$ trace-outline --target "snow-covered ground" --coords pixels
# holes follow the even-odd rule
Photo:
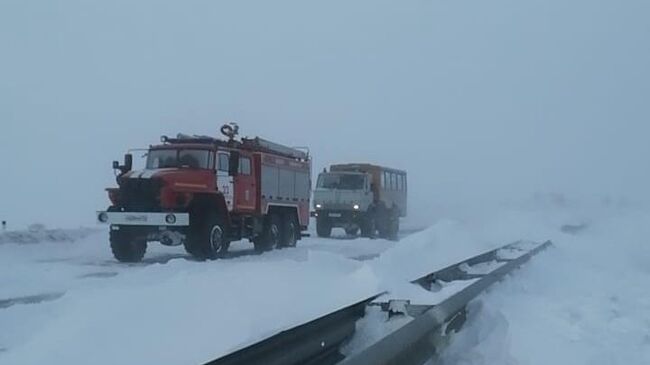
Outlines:
[[[306,238],[295,248],[255,254],[248,242],[233,243],[229,258],[212,262],[196,262],[180,248],[151,244],[143,263],[119,264],[111,257],[106,230],[74,240],[41,240],[37,243],[9,242],[0,245],[0,273],[3,283],[0,288],[0,364],[32,364],[47,360],[55,363],[82,364],[92,357],[95,364],[142,363],[176,364],[204,362],[281,330],[307,321],[378,292],[381,284],[371,267],[364,263],[401,243],[382,240],[352,239],[337,231],[331,239]],[[24,232],[11,237],[22,237],[29,234]]]
[[[554,234],[554,247],[540,254],[516,274],[493,289],[471,305],[467,325],[456,337],[443,356],[443,364],[483,365],[494,364],[520,364],[524,365],[561,364],[580,365],[585,364],[650,364],[650,266],[650,214],[644,211],[616,209],[597,216],[580,232],[564,229],[564,233]]]
[[[439,221],[428,229],[405,236],[399,242],[347,238],[339,233],[333,239],[305,238],[298,247],[254,255],[246,242],[233,245],[230,259],[207,262],[192,261],[181,249],[151,244],[144,263],[129,265],[119,264],[111,257],[104,231],[73,242],[45,242],[37,244],[0,244],[0,349],[0,364],[71,363],[115,364],[144,363],[172,364],[205,362],[277,332],[309,320],[383,290],[429,302],[441,299],[407,281],[487,250],[524,238],[537,241],[552,239],[555,247],[535,257],[524,269],[472,304],[469,322],[442,357],[446,364],[624,363],[631,364],[647,363],[650,343],[650,295],[645,283],[650,273],[650,249],[644,244],[650,229],[643,226],[650,216],[636,209],[510,207],[496,211],[473,211],[471,215]],[[366,322],[381,317],[379,313],[371,313]]]

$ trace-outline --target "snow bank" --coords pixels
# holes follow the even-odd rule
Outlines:
[[[650,364],[650,291],[647,284],[650,280],[650,225],[650,214],[637,211],[622,212],[618,211],[607,216],[602,214],[591,221],[590,226],[578,231],[559,230],[554,239],[554,247],[538,255],[518,273],[494,288],[470,308],[470,316],[466,328],[459,333],[443,356],[443,364],[529,364]]]
[[[5,280],[0,288],[0,299],[53,292],[64,294],[59,299],[32,305],[14,305],[0,310],[0,363],[15,364],[49,363],[86,364],[146,363],[166,364],[203,363],[290,327],[305,322],[383,290],[389,290],[395,299],[411,299],[415,302],[433,304],[450,293],[460,290],[466,283],[446,284],[439,293],[430,293],[408,281],[471,256],[523,238],[541,241],[552,238],[556,246],[534,258],[523,270],[497,286],[470,307],[469,322],[442,358],[448,364],[618,363],[647,364],[650,341],[650,299],[646,285],[650,271],[648,214],[616,212],[603,213],[586,210],[540,210],[516,208],[443,220],[428,229],[397,241],[305,238],[298,247],[208,263],[187,260],[182,249],[151,245],[145,263],[130,265],[116,263],[109,254],[106,231],[77,242],[47,242],[37,245],[0,245],[0,273]],[[368,345],[382,334],[395,330],[394,323],[376,323],[382,315],[372,312],[360,325],[368,334],[351,343],[345,351]],[[581,226],[580,230],[563,229],[566,225]],[[235,244],[233,250],[247,250],[246,246]],[[363,255],[365,261],[353,260]]]
[[[97,229],[89,228],[67,229],[47,229],[42,225],[36,224],[29,227],[29,229],[24,231],[8,231],[0,232],[0,244],[8,243],[29,244],[45,242],[73,242],[87,237],[99,231]]]
[[[58,301],[40,305],[39,313],[48,312],[48,317],[41,316],[38,330],[0,356],[1,362],[11,364],[26,364],[47,362],[73,364],[87,363],[91,358],[93,364],[155,363],[160,364],[203,363],[275,333],[355,302],[362,296],[374,294],[378,289],[377,282],[370,270],[361,263],[320,252],[310,252],[305,261],[281,259],[278,251],[261,260],[237,259],[210,264],[175,259],[164,265],[156,264],[130,271],[111,279],[110,284],[71,289]],[[7,308],[25,318],[25,306]]]
[[[472,234],[468,229],[469,227],[457,221],[449,220],[443,220],[425,230],[402,239],[399,244],[387,250],[371,264],[377,275],[388,280],[401,283],[410,281],[472,256],[497,247],[504,244],[500,242],[489,242]]]

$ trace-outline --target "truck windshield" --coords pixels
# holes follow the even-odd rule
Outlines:
[[[335,174],[329,173],[327,174],[320,174],[317,185],[318,188],[327,189],[354,190],[360,190],[364,189],[365,181],[365,175],[349,174]]]
[[[146,169],[170,168],[185,167],[203,169],[207,169],[211,168],[210,163],[210,151],[206,150],[176,149],[168,149],[166,150],[150,150],[147,157]]]

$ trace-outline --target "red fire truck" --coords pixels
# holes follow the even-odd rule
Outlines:
[[[146,155],[146,169],[133,171],[133,156],[127,153],[122,166],[116,160],[112,167],[118,171],[117,182],[119,187],[107,189],[111,205],[108,209],[97,213],[98,222],[110,225],[110,245],[115,258],[123,262],[137,262],[143,258],[148,242],[156,241],[169,246],[183,245],[188,253],[200,259],[215,259],[227,251],[230,242],[248,238],[259,252],[283,246],[294,246],[308,228],[311,185],[311,161],[308,151],[284,146],[259,138],[238,138],[238,126],[232,123],[223,126],[220,131],[229,138],[223,140],[205,136],[191,136],[180,134],[175,138],[162,137],[159,145],[150,146]]]

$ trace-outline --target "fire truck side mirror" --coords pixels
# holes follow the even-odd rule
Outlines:
[[[234,176],[238,175],[239,169],[239,167],[240,155],[238,151],[232,151],[230,152],[229,161],[229,176]]]
[[[124,165],[123,167],[125,172],[131,171],[133,166],[133,155],[129,153],[126,153],[124,157]]]
[[[124,165],[120,165],[118,161],[113,161],[112,165],[113,169],[118,170],[123,174],[132,170],[133,160],[133,156],[130,154],[125,154],[124,159]]]

